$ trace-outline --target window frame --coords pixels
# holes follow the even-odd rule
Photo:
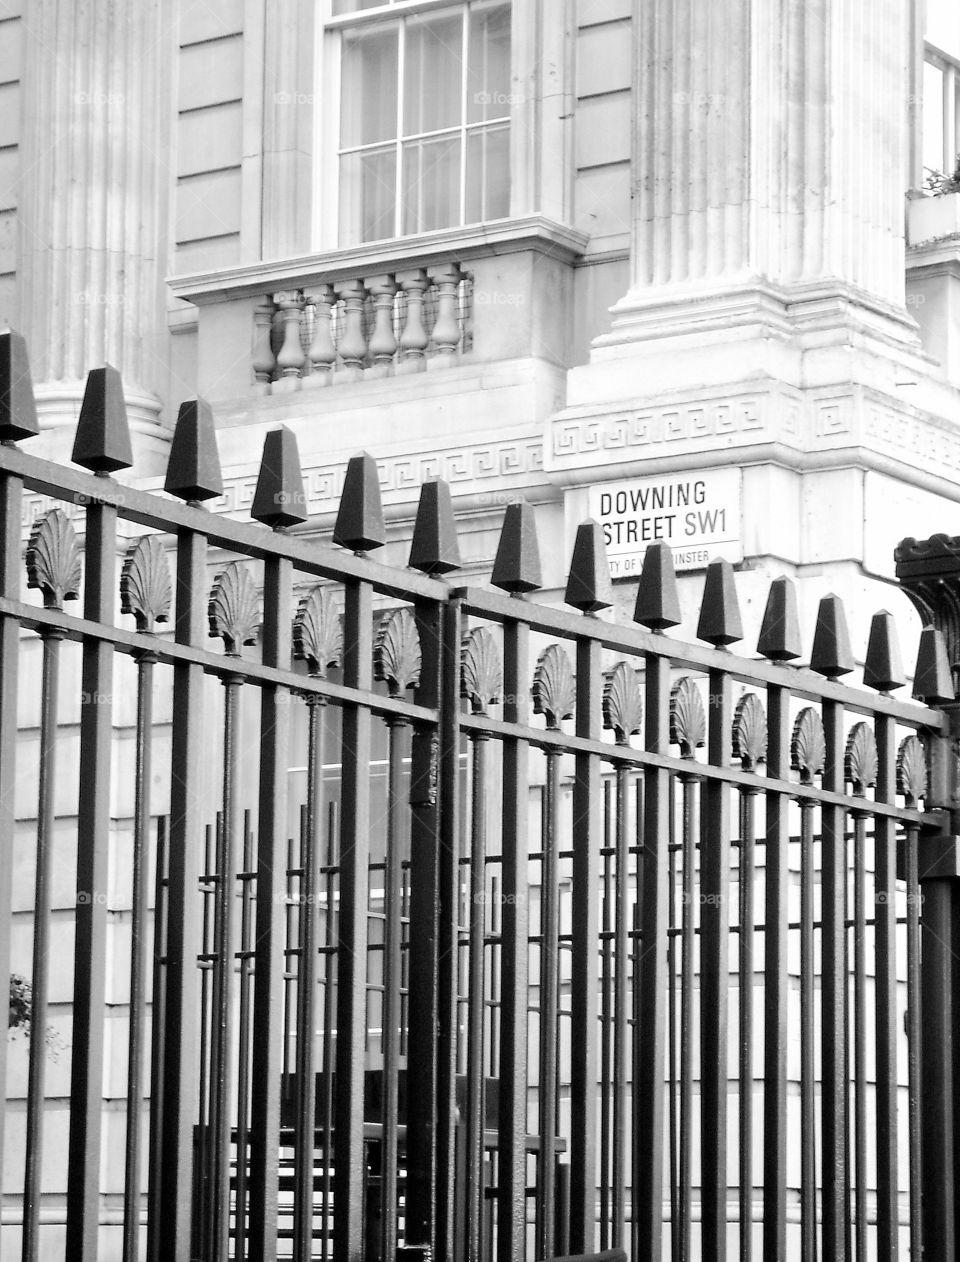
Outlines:
[[[569,156],[572,144],[571,116],[573,48],[572,30],[573,0],[511,0],[511,51],[509,107],[509,210],[505,219],[487,220],[435,230],[442,233],[476,232],[480,225],[539,213],[560,223],[572,223],[573,179]],[[364,247],[370,241],[346,248],[340,245],[340,180],[341,39],[329,37],[347,28],[429,13],[453,6],[467,7],[459,0],[404,0],[344,15],[332,15],[332,0],[321,0],[314,29],[313,61],[315,65],[313,183],[310,248],[321,253]],[[413,240],[429,233],[420,232],[381,238],[379,242]],[[462,182],[466,165],[461,153],[461,206],[464,206]],[[472,129],[461,116],[461,135]],[[484,120],[479,129],[489,126],[492,120]],[[545,20],[546,13],[561,20]]]

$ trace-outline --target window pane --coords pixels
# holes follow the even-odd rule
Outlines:
[[[403,234],[416,233],[454,225],[460,222],[459,201],[460,139],[456,136],[407,142],[403,146]]]
[[[466,168],[466,197],[465,222],[472,223],[506,217],[509,213],[509,128],[507,123],[489,128],[468,132]]]
[[[960,6],[956,0],[927,0],[926,13],[926,39],[944,51],[955,57],[960,57]]]
[[[506,4],[471,9],[469,37],[467,97],[467,120],[471,122],[510,116],[510,6]]]
[[[344,246],[391,237],[396,234],[395,219],[396,197],[396,150],[392,148],[344,155],[340,164],[340,243]]]
[[[341,74],[341,148],[368,144],[395,138],[397,131],[398,25],[387,26],[344,35]]]
[[[403,134],[407,136],[459,125],[461,116],[463,18],[458,13],[431,19],[411,18],[406,21]]]

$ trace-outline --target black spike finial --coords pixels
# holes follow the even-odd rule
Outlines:
[[[588,519],[578,525],[564,599],[566,603],[586,613],[594,613],[613,604],[613,596],[605,545],[601,525],[593,519]]]
[[[449,484],[441,478],[422,484],[409,558],[409,565],[428,574],[443,574],[460,568],[461,562]]]
[[[19,333],[9,330],[0,334],[0,441],[15,441],[37,435],[39,428],[25,339]]]
[[[118,370],[109,365],[89,370],[79,418],[72,455],[73,462],[98,473],[109,473],[132,466],[133,457],[121,376]]]
[[[955,701],[955,693],[944,634],[933,626],[927,626],[921,631],[914,677],[913,697],[931,705]]]
[[[892,614],[883,609],[874,615],[871,624],[865,661],[863,680],[865,685],[881,692],[889,692],[904,685],[905,679],[895,623]]]
[[[164,487],[167,493],[187,501],[201,501],[218,497],[224,493],[212,409],[204,399],[194,399],[181,403],[172,440]]]
[[[783,575],[771,583],[756,650],[770,661],[787,661],[800,657],[802,650],[795,583]]]
[[[854,660],[851,649],[844,607],[839,597],[832,593],[823,597],[820,602],[811,653],[810,667],[817,673],[831,679],[850,673],[854,668]]]
[[[655,631],[660,631],[680,623],[681,615],[677,585],[671,550],[663,540],[648,545],[644,558],[633,617],[635,621]]]
[[[383,546],[386,541],[386,531],[380,492],[379,475],[374,457],[363,451],[348,461],[332,542],[356,552],[366,552]]]
[[[290,526],[307,520],[306,500],[295,433],[285,425],[266,434],[258,480],[251,508],[251,516],[274,529]]]
[[[739,641],[744,637],[732,565],[728,560],[720,558],[713,561],[708,565],[697,632],[697,637],[718,647]]]
[[[491,576],[491,584],[514,594],[538,590],[542,585],[542,574],[539,548],[533,507],[526,501],[520,500],[507,505],[502,526],[498,548]]]

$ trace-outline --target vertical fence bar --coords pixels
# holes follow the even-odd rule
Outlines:
[[[677,922],[677,907],[678,859],[680,847],[675,840],[675,811],[671,808],[670,814],[668,908],[668,1032],[669,1149],[670,1193],[670,1255],[672,1262],[681,1262],[683,1244],[678,1226],[682,1221],[680,1172],[681,1168],[680,1147],[680,1031],[679,1027],[677,961],[678,934],[675,927]],[[635,1019],[635,1034],[637,1047],[640,1039],[641,1021],[638,1009]],[[638,1081],[638,1066],[633,1077]],[[640,987],[636,985],[636,995],[640,995]]]
[[[67,1198],[66,1251],[77,1262],[95,1262],[98,1252],[103,1091],[108,861],[109,857],[113,663],[113,646],[107,641],[89,639],[83,643],[80,730],[80,783],[77,832],[78,842],[74,996],[71,1069],[71,1101]],[[112,623],[116,590],[116,507],[91,503],[86,510],[84,616],[100,625]]]
[[[382,1257],[386,1259],[395,1257],[398,1234],[398,1144],[399,1086],[401,1039],[402,924],[404,828],[405,807],[402,798],[403,764],[410,726],[403,720],[390,719],[388,723],[389,739],[388,768],[388,809],[385,872],[385,891],[383,1049],[384,1056],[382,1192],[381,1201],[382,1223]]]
[[[197,888],[203,828],[200,776],[205,736],[203,725],[203,668],[198,664],[179,662],[173,667],[173,693],[170,824],[169,830],[166,998],[163,1029],[163,1104],[159,1199],[156,1211],[158,1226],[157,1256],[181,1262],[190,1257],[192,1220],[195,1093],[199,1065],[197,957],[200,949],[200,910]],[[178,643],[196,646],[203,644],[206,620],[206,538],[196,531],[182,531],[178,539],[175,637]]]
[[[317,970],[317,934],[323,806],[323,735],[324,699],[315,692],[307,696],[308,736],[307,769],[307,801],[302,832],[298,973],[297,978],[296,1090],[296,1114],[294,1122],[294,1195],[293,1255],[296,1262],[307,1262],[312,1256],[313,1244],[316,1089],[315,1049]]]
[[[698,800],[697,779],[682,772],[677,778],[682,786],[682,813],[680,825],[682,868],[680,947],[679,1117],[678,1166],[678,1219],[673,1228],[676,1232],[680,1257],[685,1260],[691,1257],[693,1115],[693,1016],[696,931],[696,821]]]
[[[895,1261],[899,1256],[899,1175],[897,1019],[898,979],[897,941],[897,840],[895,819],[885,815],[874,817],[875,874],[873,915],[875,926],[877,1175],[877,1256]],[[896,792],[896,755],[895,722],[889,716],[876,715],[875,726],[878,760],[875,796],[877,802],[894,804]],[[907,1004],[912,1005],[908,987]]]
[[[241,809],[239,801],[240,774],[238,740],[239,706],[242,677],[238,675],[223,676],[224,702],[222,805],[222,821],[217,840],[214,910],[214,944],[211,1055],[212,1090],[211,1094],[212,1186],[212,1238],[214,1262],[227,1262],[230,1241],[231,1143],[234,1074],[232,1068],[234,1019],[233,984],[236,953],[235,930],[235,884],[236,850],[241,828]]]
[[[166,1023],[166,967],[167,873],[167,819],[162,815],[157,821],[154,890],[154,927],[153,950],[150,1066],[149,1155],[147,1235],[147,1262],[160,1262],[158,1220],[160,1189],[163,1100],[163,1033]]]
[[[50,885],[55,808],[57,723],[61,637],[54,632],[42,635],[43,649],[37,828],[37,850],[34,899],[34,929],[32,959],[32,987],[25,1150],[22,1250],[23,1262],[35,1262],[39,1255],[39,1234],[42,1188],[46,1050],[44,1034],[46,1028],[49,980]]]
[[[766,792],[764,974],[764,1087],[763,1262],[777,1262],[786,1255],[787,1155],[787,1106],[786,1073],[787,1043],[789,846],[788,799],[779,791]],[[789,694],[779,685],[767,687],[767,770],[771,779],[788,780],[790,759]]]
[[[321,1258],[326,1262],[331,1246],[332,1170],[333,1152],[332,1129],[334,1113],[335,1028],[338,924],[335,906],[338,882],[338,840],[339,834],[337,805],[331,801],[327,813],[327,827],[325,905],[326,909],[323,1026],[322,1089],[319,1111],[319,1123],[323,1144],[323,1163],[320,1186],[320,1198],[322,1219]]]
[[[529,965],[528,950],[529,913],[528,906],[528,816],[529,806],[528,743],[511,735],[502,741],[504,810],[502,875],[503,905],[502,916],[500,1062],[497,1262],[514,1262],[526,1252],[526,1183],[528,984]],[[521,727],[528,722],[528,685],[529,628],[519,620],[506,621],[503,628],[504,694],[504,721]]]
[[[250,1055],[251,983],[253,975],[253,919],[255,912],[255,900],[252,886],[255,879],[254,864],[254,838],[249,809],[246,809],[243,821],[243,849],[241,881],[241,906],[238,1020],[238,1087],[236,1141],[237,1166],[235,1201],[235,1257],[240,1262],[247,1257],[249,1181],[250,1100]]]
[[[932,877],[924,881],[922,865],[920,883],[923,899],[921,937],[921,1109],[923,1244],[924,1255],[948,1262],[955,1262],[957,1251],[957,1227],[955,1203],[955,1172],[956,1150],[954,1120],[956,1104],[953,1069],[956,1011],[953,980],[953,956],[959,945],[955,929],[954,880],[948,877]]]
[[[143,1041],[146,1010],[146,930],[153,719],[153,655],[143,653],[138,660],[138,691],[136,745],[134,834],[132,861],[133,868],[129,1022],[123,1228],[123,1262],[134,1262],[139,1255],[141,1117],[143,1097]]]
[[[221,814],[218,810],[214,826],[206,826],[203,860],[203,876],[200,886],[202,911],[200,968],[199,1051],[199,1091],[198,1126],[195,1133],[194,1160],[195,1166],[194,1249],[207,1259],[212,1254],[214,1221],[212,1205],[213,1183],[210,1166],[212,1146],[212,1121],[215,1112],[213,1094],[217,1088],[211,1051],[214,1042],[212,993],[216,959],[214,924],[214,907],[216,895],[215,855],[220,846]]]
[[[468,989],[466,1091],[465,1237],[467,1262],[482,1262],[483,1255],[485,1090],[484,1085],[485,990],[484,983],[485,905],[486,877],[485,865],[488,822],[489,763],[490,757],[489,742],[484,733],[473,733],[471,737],[473,760],[470,880],[470,903],[468,915]]]
[[[629,810],[629,771],[624,765],[618,765],[616,771],[616,921],[614,950],[615,970],[613,1060],[613,1142],[612,1165],[612,1217],[611,1246],[617,1249],[624,1246],[626,1188],[627,1104],[628,998],[630,889],[628,816]]]
[[[12,904],[13,858],[16,812],[17,683],[19,674],[20,628],[15,617],[3,615],[0,619],[0,979],[10,975],[10,933]],[[0,473],[0,595],[9,600],[19,600],[21,580],[22,479],[7,473]],[[0,1082],[7,1082],[7,1037],[0,1039]],[[0,1109],[0,1155],[4,1152],[6,1109]],[[9,986],[0,988],[4,992],[0,1006],[9,1005]],[[0,1023],[0,1029],[9,1029],[9,1007],[8,1023]]]
[[[643,890],[639,977],[634,980],[640,987],[639,1019],[637,1024],[638,1064],[633,1103],[634,1162],[633,1169],[633,1257],[654,1259],[661,1257],[664,1136],[665,999],[667,984],[668,901],[670,792],[670,772],[660,767],[646,767],[644,773]],[[645,750],[667,755],[669,736],[670,661],[665,657],[649,655],[646,660]]]
[[[822,1106],[823,1250],[826,1257],[842,1262],[850,1256],[848,1078],[847,1027],[848,1013],[847,990],[846,907],[847,875],[844,808],[826,803],[821,808],[822,898]],[[841,795],[844,790],[844,768],[843,710],[839,702],[823,701],[823,718],[826,749],[822,787]]]
[[[754,818],[755,790],[747,787],[740,792],[739,921],[739,1170],[740,1262],[752,1262],[753,1175],[753,1082],[754,994],[755,870],[755,823]]]
[[[406,1243],[432,1249],[436,1239],[438,1164],[436,1121],[438,1114],[438,1025],[441,1018],[439,985],[440,869],[439,734],[433,727],[416,726],[412,739],[410,803],[411,809],[409,993],[408,1014],[409,1044],[418,1054],[408,1060],[408,1089]],[[418,704],[439,710],[444,656],[441,651],[442,609],[433,603],[417,604],[415,614],[422,655],[420,677],[414,696]]]
[[[259,759],[260,769],[256,897],[256,932],[253,1028],[252,1080],[257,1086],[252,1096],[250,1162],[250,1256],[260,1262],[274,1262],[277,1246],[278,1188],[283,1001],[284,937],[282,916],[284,843],[287,830],[287,784],[289,737],[290,689],[284,686],[264,683],[261,692]],[[291,662],[291,564],[287,559],[271,555],[264,563],[262,653],[264,665],[289,670]]]
[[[539,1064],[539,1116],[540,1144],[537,1197],[537,1236],[539,1257],[550,1258],[554,1252],[557,1151],[558,1100],[557,1096],[559,1041],[559,932],[560,912],[558,866],[559,752],[550,748],[546,753],[546,769],[541,822],[541,892],[539,982],[540,995],[539,1010],[540,1057]]]
[[[729,902],[731,821],[729,785],[712,778],[705,783],[701,859],[701,942],[700,963],[701,1019],[702,1189],[702,1257],[722,1262],[726,1256],[727,1143],[727,1073],[729,1002]],[[708,758],[712,767],[729,767],[731,759],[731,677],[726,671],[712,670],[709,675]]]
[[[814,1262],[817,1255],[817,1172],[816,1147],[815,1006],[814,943],[815,914],[814,901],[814,803],[801,799],[801,887],[800,942],[801,1144],[801,1249],[803,1262]]]
[[[613,1089],[611,1066],[612,1044],[613,945],[614,835],[615,829],[613,787],[607,778],[602,781],[603,849],[600,867],[601,871],[602,908],[600,928],[601,941],[600,1014],[599,1026],[600,1044],[599,1068],[600,1142],[598,1155],[599,1233],[599,1247],[602,1252],[609,1248],[611,1207],[613,1189],[610,1166],[611,1156],[612,1093]]]
[[[906,1018],[908,1074],[908,1105],[907,1110],[910,1225],[910,1261],[922,1257],[922,1233],[923,1219],[921,1154],[922,1150],[921,1120],[922,1116],[921,1075],[921,943],[920,888],[918,870],[919,826],[912,824],[905,829],[904,846],[906,877],[906,899],[907,1009]]]
[[[854,1178],[854,1249],[857,1262],[865,1262],[867,1246],[867,1103],[866,1096],[867,1078],[866,975],[866,815],[862,810],[853,810],[852,814],[854,830],[853,881],[853,964],[853,1016]]]
[[[602,833],[601,826],[600,759],[595,753],[578,752],[575,757],[573,796],[572,965],[571,982],[572,1029],[578,1032],[571,1046],[571,1174],[570,1249],[576,1254],[594,1249],[597,1181],[596,1175],[597,1026],[598,1009],[597,976],[599,855]],[[577,736],[599,742],[602,717],[601,645],[594,639],[585,637],[577,641],[575,726]]]
[[[436,1257],[441,1259],[452,1253],[456,1212],[455,1159],[457,1114],[456,1095],[456,1063],[458,1039],[457,1003],[459,862],[460,850],[459,789],[461,771],[459,707],[458,703],[463,616],[461,600],[454,598],[442,610],[441,698],[438,760],[440,800],[439,909],[438,935],[439,955],[437,974],[439,1013],[437,1064],[437,1157],[438,1163]]]
[[[342,719],[342,790],[336,1082],[334,1199],[335,1203],[334,1255],[345,1262],[359,1262],[363,1255],[364,1140],[363,1129],[367,959],[368,877],[370,848],[369,769],[371,738],[371,713],[366,705],[344,704]],[[345,589],[343,672],[344,684],[369,692],[372,687],[372,592],[368,583],[350,580]]]

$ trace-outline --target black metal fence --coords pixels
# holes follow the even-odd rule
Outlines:
[[[598,527],[580,527],[563,610],[529,601],[541,581],[531,509],[509,505],[489,591],[444,580],[460,564],[449,492],[441,481],[424,485],[407,569],[382,566],[366,556],[385,540],[373,459],[351,461],[332,547],[296,532],[307,515],[292,433],[269,433],[249,524],[202,509],[221,490],[211,417],[202,403],[182,407],[163,497],[119,485],[109,474],[131,463],[119,380],[110,368],[91,372],[70,470],[22,453],[13,443],[36,429],[22,342],[6,334],[0,359],[0,966],[33,988],[23,1086],[10,1042],[5,1166],[25,1179],[5,1188],[2,1248],[31,1260],[60,1247],[69,1259],[522,1259],[625,1250],[630,1258],[954,1257],[955,863],[950,671],[941,632],[924,631],[912,704],[889,695],[904,683],[890,615],[874,617],[860,690],[837,682],[855,668],[839,600],[823,600],[806,668],[790,581],[774,581],[755,658],[728,651],[743,636],[730,566],[710,566],[695,645],[666,637],[680,616],[668,550],[649,549],[632,624],[595,616],[612,602]],[[52,1067],[44,1030],[65,1028],[70,1053]],[[927,582],[939,563],[914,547]],[[23,560],[26,506],[37,511]]]

